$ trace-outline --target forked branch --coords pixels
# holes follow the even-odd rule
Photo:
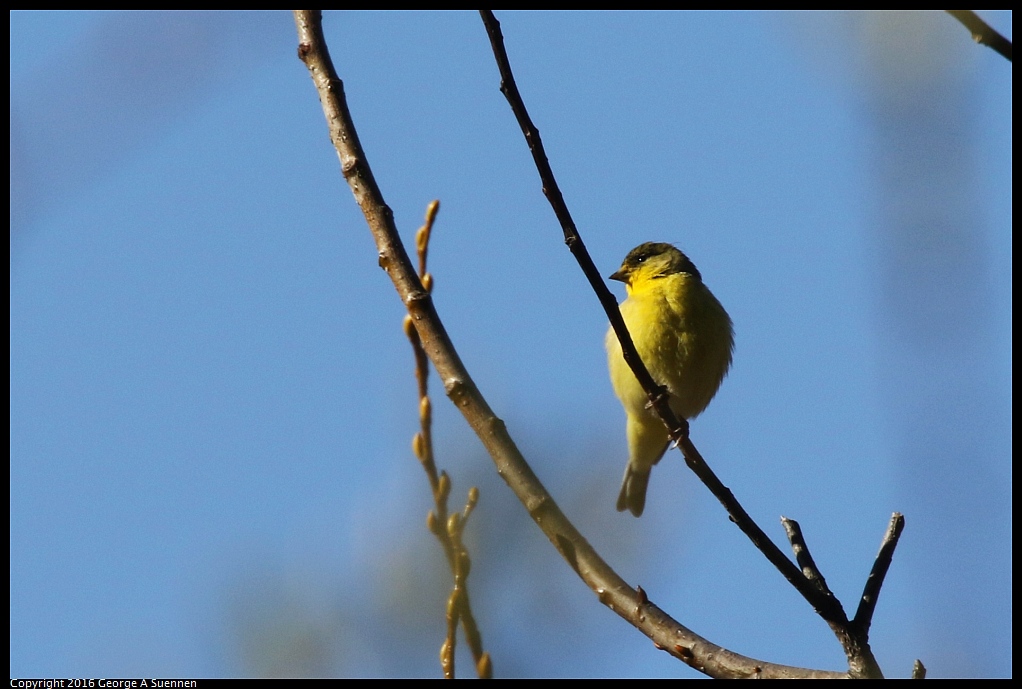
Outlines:
[[[731,519],[778,570],[802,595],[833,630],[845,651],[851,677],[883,677],[868,644],[868,629],[850,623],[840,602],[826,587],[814,564],[812,569],[819,576],[813,580],[792,563],[752,519],[730,491],[712,471],[690,439],[688,423],[674,414],[665,388],[652,378],[637,352],[625,325],[616,300],[608,289],[588,252],[566,205],[546,155],[539,132],[528,113],[517,86],[510,64],[499,23],[490,10],[480,10],[501,78],[500,87],[513,112],[531,152],[541,180],[543,190],[562,228],[565,241],[594,290],[621,344],[623,356],[647,394],[651,405],[664,423],[672,440],[681,450],[687,464],[726,509]],[[808,555],[808,550],[802,542],[802,551]]]

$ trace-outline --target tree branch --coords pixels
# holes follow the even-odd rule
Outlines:
[[[842,620],[827,620],[843,649],[849,664],[851,676],[857,678],[883,678],[882,672],[869,646],[868,637],[869,628],[856,625],[845,618]],[[822,595],[833,600],[844,618],[844,611],[839,601],[829,588],[823,575],[816,564],[802,533],[800,525],[795,521],[782,516],[781,520],[798,564],[801,568],[804,577],[816,587]]]
[[[846,653],[851,677],[883,677],[868,643],[868,636],[852,627],[840,602],[826,587],[824,580],[813,564],[816,580],[804,575],[767,536],[710,468],[690,439],[688,421],[678,419],[671,408],[666,388],[654,381],[637,352],[621,316],[617,302],[599,274],[571,217],[552,171],[539,134],[528,113],[516,84],[507,54],[499,22],[490,10],[480,10],[501,77],[500,89],[509,103],[532,154],[543,185],[543,190],[562,228],[565,241],[597,295],[621,344],[623,356],[648,396],[652,407],[667,427],[670,437],[683,453],[686,463],[725,508],[732,520],[775,567],[802,595],[833,630]],[[801,546],[807,556],[808,551],[802,541]]]
[[[736,654],[712,643],[680,624],[633,589],[606,563],[564,515],[524,459],[500,419],[495,416],[464,367],[412,265],[397,232],[391,211],[386,205],[367,162],[345,100],[343,84],[336,74],[323,36],[320,10],[295,10],[294,14],[299,40],[298,56],[307,66],[318,93],[333,144],[337,150],[343,174],[365,216],[378,249],[380,265],[387,272],[411,316],[423,346],[444,385],[445,391],[482,441],[502,477],[529,512],[534,521],[600,601],[645,634],[660,648],[707,675],[722,678],[843,678],[848,674],[813,670],[768,663]]]
[[[892,560],[894,552],[904,528],[905,520],[903,515],[895,512],[892,517],[871,571],[867,579],[853,622],[855,626],[861,629],[864,633],[868,633],[881,588]]]
[[[594,290],[621,344],[624,358],[648,396],[652,406],[666,425],[671,438],[681,449],[688,464],[724,506],[733,520],[780,571],[815,607],[827,608],[829,604],[822,601],[819,606],[812,600],[818,597],[794,566],[751,519],[727,487],[722,484],[688,438],[688,422],[677,418],[670,406],[666,388],[653,379],[638,353],[621,315],[617,300],[607,287],[588,252],[566,206],[547,158],[538,129],[533,124],[518,90],[508,59],[499,23],[491,11],[482,10],[481,14],[501,76],[500,89],[508,101],[532,153],[546,195],[562,228],[565,241]]]
[[[1010,62],[1012,61],[1012,42],[999,33],[977,15],[973,10],[946,10],[946,12],[961,23],[971,32],[973,40],[992,49],[1003,56]]]
[[[834,594],[829,588],[823,575],[819,570],[804,539],[800,525],[795,521],[782,516],[781,521],[793,550],[797,562],[805,578],[814,584],[825,596],[833,598]]]
[[[420,430],[413,438],[413,449],[428,477],[434,502],[434,510],[428,514],[427,526],[441,544],[454,578],[454,584],[447,608],[447,637],[441,649],[441,663],[445,678],[455,678],[455,660],[456,632],[460,621],[480,678],[492,678],[492,661],[483,648],[482,639],[471,607],[467,584],[471,560],[462,538],[465,523],[478,500],[478,488],[472,487],[469,491],[467,504],[460,518],[456,515],[448,516],[448,500],[452,486],[448,474],[437,471],[432,442],[432,407],[428,392],[428,360],[410,315],[405,315],[404,330],[411,343],[416,364],[416,374],[419,402]],[[427,270],[427,255],[432,229],[439,207],[439,201],[435,200],[428,205],[424,224],[416,233],[416,248],[419,260],[418,276],[426,291],[432,293],[433,277]]]

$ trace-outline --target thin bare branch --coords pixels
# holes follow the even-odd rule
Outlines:
[[[499,23],[490,10],[481,10],[481,15],[487,30],[501,76],[500,89],[507,99],[525,137],[539,172],[545,194],[562,228],[565,242],[575,257],[606,312],[611,324],[623,346],[623,356],[663,418],[668,421],[669,428],[677,433],[677,439],[687,434],[687,422],[676,418],[669,406],[666,389],[655,382],[638,355],[618,308],[616,298],[606,285],[579,234],[551,170],[539,132],[531,120],[517,87],[504,46]]]
[[[1012,42],[999,33],[977,15],[973,10],[946,10],[947,13],[957,20],[967,28],[976,42],[992,49],[1003,56],[1010,62],[1012,61]]]
[[[811,582],[825,595],[833,598],[834,594],[829,588],[823,575],[818,568],[806,543],[798,522],[782,516],[781,520],[797,562],[804,576]]]
[[[862,628],[846,620],[842,622],[827,621],[842,646],[849,664],[850,674],[857,678],[878,678],[883,676],[880,668],[869,646],[868,639],[868,628]],[[835,605],[844,612],[840,602],[829,588],[823,575],[816,564],[799,525],[796,521],[783,517],[781,521],[792,547],[797,562],[807,580],[814,584],[823,595],[833,600]]]
[[[462,512],[451,514],[447,521],[445,533],[455,553],[453,566],[454,584],[447,608],[447,637],[441,651],[441,661],[445,677],[451,679],[455,677],[455,656],[456,632],[459,620],[466,635],[467,640],[472,650],[478,676],[483,679],[492,678],[492,662],[487,653],[483,651],[481,637],[474,619],[468,599],[467,580],[471,567],[471,561],[469,553],[463,542],[464,528],[471,513],[478,502],[479,492],[475,486],[469,490],[467,503]]]
[[[868,633],[881,588],[891,563],[896,548],[905,524],[904,516],[899,513],[894,513],[883,538],[881,546],[865,585],[853,622],[855,626],[861,629],[864,633]]]
[[[621,316],[617,302],[606,286],[587,250],[571,217],[552,171],[539,134],[528,113],[517,86],[509,61],[499,23],[491,11],[480,10],[501,77],[500,89],[509,103],[529,147],[541,179],[543,190],[561,225],[566,242],[597,295],[621,344],[623,356],[650,399],[651,405],[665,424],[671,437],[683,453],[686,463],[725,508],[733,521],[785,578],[795,587],[832,629],[845,651],[849,664],[850,675],[854,677],[883,677],[868,644],[868,636],[854,632],[839,601],[824,585],[821,589],[822,574],[815,581],[804,575],[767,536],[710,468],[690,439],[688,423],[677,418],[670,407],[666,389],[653,380],[637,352]]]
[[[380,264],[387,272],[411,316],[423,346],[444,385],[445,391],[482,441],[502,477],[529,512],[534,521],[600,601],[653,640],[655,645],[702,672],[718,678],[844,678],[846,673],[812,670],[768,663],[736,654],[712,643],[677,622],[652,603],[642,598],[606,563],[564,515],[524,459],[499,418],[495,416],[467,372],[414,269],[364,155],[345,100],[343,84],[335,72],[323,35],[319,10],[298,10],[294,11],[299,41],[298,55],[308,68],[323,107],[331,139],[339,155],[342,172],[365,216],[378,248]]]
[[[454,578],[454,584],[447,608],[447,635],[440,654],[442,668],[445,678],[454,679],[456,635],[459,621],[464,631],[477,669],[487,668],[492,674],[492,664],[483,648],[481,636],[471,606],[467,586],[470,558],[462,539],[464,524],[478,500],[478,489],[474,487],[470,489],[462,520],[452,522],[448,515],[448,500],[450,493],[450,480],[446,473],[438,473],[432,445],[432,405],[428,393],[429,363],[410,315],[405,315],[404,330],[411,343],[415,359],[419,398],[420,431],[413,437],[413,450],[428,476],[434,500],[434,509],[428,516],[427,525],[441,544]],[[439,209],[439,201],[435,200],[427,206],[424,225],[416,233],[416,249],[419,260],[418,276],[427,294],[432,292],[433,279],[427,268],[428,248],[433,226]],[[482,663],[485,655],[488,662]]]
[[[750,517],[731,492],[711,470],[688,436],[688,423],[675,416],[669,405],[669,397],[664,387],[653,380],[638,354],[621,316],[617,301],[607,287],[589,255],[564,202],[546,156],[538,131],[532,122],[516,85],[504,45],[499,23],[490,11],[481,11],[501,76],[501,92],[505,95],[526,138],[541,178],[543,189],[561,225],[565,240],[596,293],[621,343],[624,357],[648,395],[653,406],[668,428],[670,436],[681,449],[689,466],[727,510],[732,519],[784,576],[820,614],[829,620],[848,622],[844,612],[834,599],[825,597],[811,584]]]

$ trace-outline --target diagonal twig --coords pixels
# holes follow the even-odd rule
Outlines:
[[[975,41],[992,49],[1004,57],[1010,62],[1012,61],[1012,42],[994,29],[977,15],[973,10],[946,10],[946,12],[966,27],[971,33]]]
[[[823,575],[818,568],[805,540],[798,522],[782,516],[781,521],[793,550],[797,563],[806,579],[813,583],[823,594],[829,597],[834,597],[833,593],[829,588]]]
[[[444,678],[454,679],[455,675],[455,657],[456,633],[459,623],[463,629],[480,678],[492,678],[492,660],[483,647],[481,635],[472,610],[467,585],[470,557],[462,539],[465,523],[478,500],[478,490],[474,487],[470,488],[468,502],[460,518],[457,514],[448,516],[448,501],[452,483],[445,472],[438,472],[435,461],[432,439],[432,405],[428,392],[429,362],[411,318],[405,315],[404,330],[411,343],[415,360],[419,403],[420,430],[413,438],[413,450],[428,477],[434,501],[434,508],[428,515],[427,524],[442,546],[454,579],[454,586],[447,605],[447,635],[440,654]],[[424,224],[416,234],[416,249],[419,260],[418,275],[425,291],[432,293],[433,277],[427,270],[427,257],[430,237],[439,207],[439,201],[435,200],[428,205]]]
[[[905,520],[903,515],[899,513],[894,513],[884,536],[878,553],[863,590],[857,610],[853,619],[853,624],[865,633],[869,630],[881,588],[891,563],[895,549],[904,528]]]

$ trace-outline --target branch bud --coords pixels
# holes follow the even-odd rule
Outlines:
[[[461,515],[457,511],[449,515],[447,525],[447,532],[452,538],[456,538],[457,536],[461,520]]]
[[[434,222],[440,207],[440,200],[434,200],[428,204],[425,217],[427,225],[431,226]]]
[[[437,499],[445,503],[450,493],[450,480],[445,471],[442,471],[439,477],[437,490],[438,494]]]
[[[406,314],[404,317],[402,326],[406,335],[413,344],[418,344],[419,340],[418,333],[414,326],[413,320],[410,315]]]
[[[420,399],[420,422],[425,426],[431,425],[431,402],[428,396]]]
[[[477,664],[477,676],[481,679],[492,679],[493,673],[492,661],[489,652],[484,652]]]

